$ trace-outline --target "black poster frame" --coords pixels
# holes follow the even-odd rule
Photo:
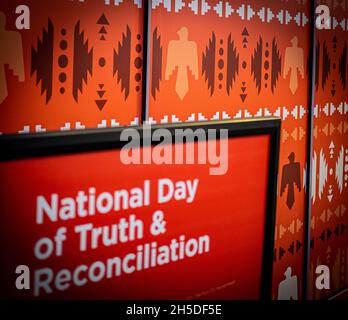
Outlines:
[[[248,120],[236,120],[205,122],[183,123],[165,125],[158,125],[147,127],[140,126],[131,128],[139,133],[140,145],[143,146],[144,130],[150,130],[151,134],[154,130],[161,129],[167,129],[172,138],[177,136],[177,129],[182,129],[178,132],[183,132],[183,130],[192,129],[184,132],[184,138],[189,138],[193,139],[197,138],[195,135],[196,129],[203,129],[205,133],[212,129],[217,130],[217,139],[220,139],[220,130],[227,129],[229,138],[243,137],[265,135],[269,135],[270,139],[266,204],[263,256],[261,276],[260,300],[270,300],[272,296],[272,289],[274,246],[276,214],[277,187],[281,121],[277,118],[264,118],[266,119]],[[120,149],[129,143],[126,141],[121,141],[121,132],[127,128],[120,127],[111,129],[100,129],[65,132],[55,132],[21,135],[10,135],[0,136],[0,166],[6,162],[40,157],[44,157],[71,154],[78,154],[104,150]],[[161,143],[152,141],[151,144],[154,145]]]

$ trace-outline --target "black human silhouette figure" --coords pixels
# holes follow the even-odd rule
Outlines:
[[[286,202],[289,209],[291,210],[295,202],[295,184],[300,192],[301,190],[301,177],[300,164],[299,162],[295,162],[295,153],[293,152],[289,155],[288,160],[289,158],[289,164],[284,165],[282,170],[281,189],[280,196],[282,196],[286,189],[287,187],[288,189],[287,196],[287,200]]]

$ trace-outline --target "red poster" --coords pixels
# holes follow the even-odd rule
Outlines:
[[[121,163],[119,150],[99,151],[1,162],[0,229],[1,248],[0,255],[0,280],[1,296],[9,298],[73,299],[258,299],[260,294],[266,212],[270,141],[269,134],[249,137],[229,138],[228,143],[228,169],[225,175],[209,175],[209,165],[136,165],[128,166]],[[18,291],[15,286],[16,277],[15,270],[18,265],[26,265],[30,267],[31,289]],[[196,151],[202,141],[193,145]]]

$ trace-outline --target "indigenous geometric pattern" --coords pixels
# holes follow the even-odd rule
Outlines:
[[[111,127],[121,125],[138,124],[141,113],[143,50],[143,16],[142,1],[72,1],[68,0],[34,1],[26,1],[26,5],[30,8],[30,30],[17,30],[15,26],[16,8],[22,1],[2,0],[0,4],[0,40],[5,39],[6,48],[0,50],[0,133],[21,133]]]
[[[320,4],[326,4],[330,9],[332,18],[330,30],[316,30],[316,59],[315,98],[313,140],[312,177],[311,259],[310,268],[311,276],[310,293],[313,299],[323,298],[327,293],[334,292],[348,285],[348,79],[347,75],[348,25],[348,1],[321,1]],[[322,264],[327,265],[331,270],[331,292],[324,292],[315,289],[315,267]]]
[[[279,116],[282,120],[274,268],[273,299],[283,298],[282,282],[288,277],[296,281],[296,297],[301,298],[303,263],[304,220],[305,216],[307,135],[310,50],[310,0],[289,0],[151,0],[149,88],[148,123],[161,123],[249,118]],[[15,27],[15,8],[21,1],[2,0],[0,4],[0,41],[8,46],[0,55],[0,132],[6,134],[136,125],[141,123],[143,48],[144,3],[140,0],[77,0],[25,1],[31,7],[31,29],[18,31]],[[348,143],[347,51],[348,43],[348,0],[320,1],[328,5],[333,13],[331,30],[317,31],[316,52],[317,56],[315,90],[313,166],[311,240],[311,275],[314,280],[315,265],[328,264],[333,270],[332,287],[336,289],[348,284]],[[313,298],[320,298],[312,283]]]
[[[308,91],[309,87],[308,70],[310,37],[309,2],[304,1],[152,1],[152,8],[150,34],[151,38],[150,48],[151,52],[149,123],[162,123],[182,121],[194,121],[272,116],[279,116],[283,119],[280,158],[277,220],[275,252],[274,292],[273,297],[278,299],[278,287],[285,278],[284,273],[291,267],[291,275],[298,278],[297,289],[299,299],[302,287],[303,243],[304,235],[305,193]]]

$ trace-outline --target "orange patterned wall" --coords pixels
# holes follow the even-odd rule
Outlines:
[[[282,139],[281,144],[275,255],[274,290],[274,298],[278,298],[278,286],[285,278],[284,273],[290,267],[293,276],[298,278],[298,297],[302,288],[303,230],[305,206],[305,181],[308,87],[308,66],[310,37],[309,8],[307,1],[195,1],[171,1],[171,7],[154,0],[151,21],[151,68],[149,116],[151,122],[163,123],[181,121],[249,118],[274,115],[282,118]]]
[[[31,30],[17,31],[15,27],[15,9],[23,1],[2,0],[0,4],[1,20],[0,40],[2,37],[8,45],[0,55],[0,132],[5,133],[30,132],[106,127],[139,123],[141,112],[141,92],[143,41],[143,12],[138,1],[126,1],[118,6],[113,3],[107,6],[104,1],[72,1],[68,0],[58,1],[25,1],[30,8],[31,20]]]
[[[305,203],[306,158],[310,49],[310,2],[306,0],[278,1],[254,0],[152,0],[150,39],[149,123],[159,123],[280,116],[283,120],[281,142],[274,272],[274,298],[283,297],[278,289],[284,279],[286,270],[297,278],[297,296],[301,297],[302,279]],[[138,124],[141,120],[143,36],[143,1],[136,0],[34,1],[25,1],[31,7],[31,29],[19,31],[14,28],[15,10],[20,1],[2,0],[0,6],[0,38],[10,45],[0,53],[0,133],[21,133],[117,126]],[[328,179],[317,182],[316,197],[313,201],[313,235],[312,268],[319,262],[329,263],[335,271],[335,289],[347,283],[347,222],[345,209],[347,207],[347,108],[346,70],[347,38],[348,23],[340,25],[343,13],[347,17],[347,1],[334,0],[334,13],[340,17],[334,31],[318,33],[319,64],[315,67],[319,74],[316,92],[315,142],[314,147],[318,169],[321,160]],[[338,235],[327,236],[328,230],[334,234],[338,227]],[[337,34],[335,50],[332,37]],[[332,63],[327,71],[327,58]],[[332,104],[335,112],[331,114]]]
[[[331,293],[336,291],[348,285],[348,81],[347,77],[348,21],[348,1],[317,1],[329,6],[332,18],[330,30],[321,30],[316,32],[316,79],[313,138],[314,138],[312,165],[313,174],[312,187],[311,252],[310,270],[311,274],[311,280],[310,295],[316,299],[326,296],[329,292],[315,290],[315,267],[321,264],[328,265],[331,271]]]

